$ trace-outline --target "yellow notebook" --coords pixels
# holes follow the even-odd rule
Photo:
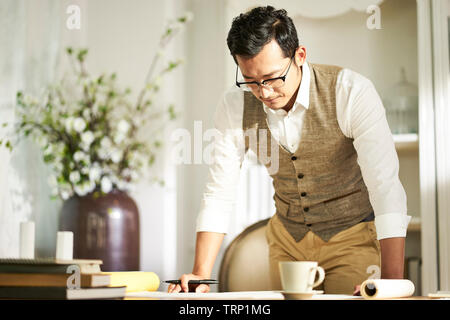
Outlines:
[[[126,292],[156,291],[159,287],[160,283],[160,279],[154,272],[132,271],[123,271],[121,272],[101,272],[104,274],[110,275],[111,279],[110,282],[110,286],[114,287],[121,286],[127,286]]]

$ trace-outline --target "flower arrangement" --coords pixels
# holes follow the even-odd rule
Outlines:
[[[66,48],[73,73],[69,79],[64,77],[58,84],[48,86],[38,98],[19,91],[17,97],[16,121],[12,127],[11,138],[0,139],[0,143],[11,150],[24,137],[31,137],[38,142],[43,152],[43,160],[52,167],[53,174],[49,178],[53,196],[65,200],[74,195],[82,196],[92,193],[96,194],[107,193],[114,189],[129,191],[133,183],[137,181],[145,167],[154,163],[156,151],[162,144],[158,136],[165,124],[176,116],[173,104],[163,108],[153,102],[159,90],[162,78],[181,64],[182,60],[170,61],[156,73],[159,60],[163,57],[165,48],[170,41],[192,18],[191,12],[186,14],[169,23],[160,39],[158,50],[154,56],[143,87],[134,103],[130,97],[131,89],[122,89],[118,86],[115,73],[90,76],[86,70],[85,63],[88,49]],[[4,123],[4,128],[10,124]]]

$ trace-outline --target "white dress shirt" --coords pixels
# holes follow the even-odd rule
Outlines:
[[[354,139],[353,144],[358,155],[358,163],[361,169],[363,179],[368,189],[370,202],[374,210],[377,235],[378,239],[406,236],[407,227],[411,217],[407,215],[406,194],[399,178],[399,163],[392,135],[386,119],[384,106],[371,81],[358,73],[344,68],[339,73],[336,85],[336,102],[337,120],[340,128],[346,137]],[[217,107],[214,121],[217,132],[214,142],[214,159],[209,168],[209,178],[206,185],[199,214],[198,214],[196,231],[227,233],[231,216],[235,211],[236,191],[239,181],[240,168],[244,157],[242,152],[244,143],[242,126],[244,97],[242,90],[234,86],[225,92]],[[295,103],[289,112],[281,109],[275,111],[263,105],[273,138],[293,154],[301,142],[301,133],[305,111],[309,106],[310,70],[306,61],[302,67],[302,79]]]

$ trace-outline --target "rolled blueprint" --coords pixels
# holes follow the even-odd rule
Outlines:
[[[120,271],[116,272],[101,272],[104,274],[110,275],[111,279],[110,286],[127,286],[126,292],[154,291],[158,290],[160,284],[160,280],[157,274],[153,272],[133,271]]]
[[[19,254],[20,258],[25,259],[34,259],[35,251],[35,225],[33,221],[20,222],[20,250]]]
[[[413,282],[409,280],[403,279],[368,279],[362,283],[360,290],[362,296],[366,299],[377,299],[398,298],[402,298],[412,296],[414,292],[415,288]]]

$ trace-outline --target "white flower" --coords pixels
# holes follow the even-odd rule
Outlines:
[[[90,163],[89,162],[89,156],[85,153],[81,151],[76,151],[74,154],[74,160],[79,163],[80,162]]]
[[[82,132],[81,137],[82,142],[81,144],[84,150],[87,151],[89,150],[90,146],[95,139],[94,135],[91,131],[87,131],[83,133]]]
[[[61,197],[63,200],[67,200],[71,195],[70,192],[64,190],[62,191],[61,192]]]
[[[83,110],[82,114],[85,119],[89,121],[91,119],[90,110],[87,108]]]
[[[107,149],[111,148],[112,144],[111,140],[107,137],[104,137],[100,142],[101,147]]]
[[[63,164],[60,162],[56,162],[55,160],[54,165],[54,170],[57,172],[62,172],[64,168]]]
[[[101,189],[103,193],[109,193],[112,189],[112,184],[111,180],[107,177],[103,177],[101,180]]]
[[[91,192],[95,189],[95,183],[88,181],[90,182],[85,182],[74,187],[75,191],[79,196],[83,196]]]
[[[73,192],[70,186],[67,183],[63,183],[65,184],[60,185],[60,195],[63,200],[67,200],[69,198],[73,195]]]
[[[75,184],[79,182],[81,177],[79,172],[78,171],[74,171],[70,173],[69,178],[70,181]]]
[[[45,155],[47,155],[54,154],[54,149],[52,144],[48,144],[43,153]]]
[[[43,135],[37,138],[37,141],[40,147],[42,148],[46,147],[48,142],[47,138]]]
[[[84,153],[81,151],[76,151],[74,154],[74,159],[76,162],[80,162],[83,158],[84,160]]]
[[[122,120],[119,121],[117,128],[119,132],[123,134],[127,134],[128,130],[130,129],[130,125],[127,121],[122,119]]]
[[[94,182],[99,180],[101,176],[102,172],[100,167],[97,166],[93,166],[89,171],[89,179]]]
[[[119,151],[121,150],[114,148],[111,152],[111,159],[113,162],[114,163],[119,163],[122,159],[122,151]]]
[[[72,117],[70,117],[65,120],[65,128],[67,132],[71,132],[73,128],[74,120],[74,118]]]
[[[91,181],[87,182],[86,183],[86,187],[88,191],[89,192],[93,192],[96,186],[95,182]]]
[[[109,158],[109,154],[108,150],[102,148],[98,150],[98,154],[101,159],[103,160],[107,160]]]
[[[86,123],[84,119],[80,117],[79,117],[75,119],[73,123],[73,128],[76,132],[80,133],[83,132],[86,127]]]
[[[120,144],[126,137],[124,134],[120,133],[119,132],[116,136],[115,134],[114,141],[116,144]]]
[[[76,185],[74,188],[75,193],[79,196],[83,196],[87,194],[87,192],[85,188],[84,189],[84,185]]]

